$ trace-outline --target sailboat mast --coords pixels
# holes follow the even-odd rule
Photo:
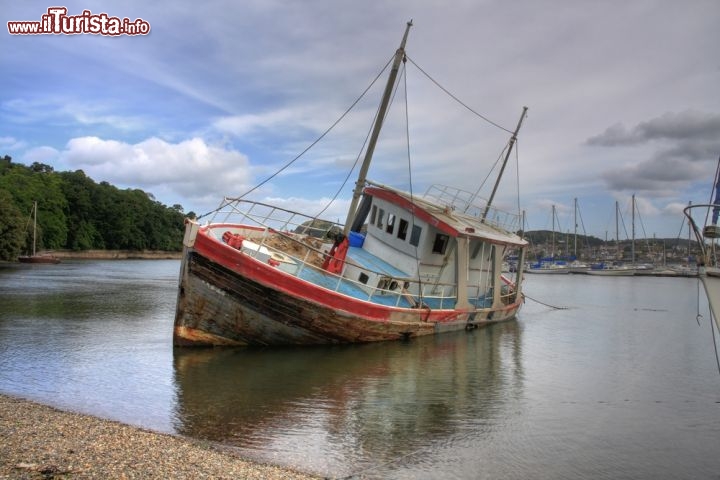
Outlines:
[[[688,229],[687,252],[687,262],[689,266],[691,262],[691,253],[690,251],[691,247],[692,225],[692,218],[690,217],[690,221],[688,221]],[[690,208],[692,205],[692,201],[688,201],[688,206],[686,210],[689,214],[691,212]]]
[[[574,198],[574,250],[573,254],[576,258],[577,256],[577,229],[578,225],[577,220],[577,212],[578,208],[577,203],[577,198]]]
[[[619,231],[619,203],[620,202],[616,201],[615,209],[616,231],[616,251],[617,249],[616,257],[620,257]]]
[[[517,136],[527,112],[528,107],[524,106],[517,126],[511,137],[505,157],[491,194],[489,198],[485,209],[481,217],[484,222],[486,218],[498,188],[510,155],[512,151],[513,147],[517,140]]]
[[[35,256],[36,254],[36,236],[37,214],[37,200],[36,202],[35,200],[33,209],[34,211],[34,215],[33,236],[33,248],[32,255]]]
[[[392,66],[378,112],[362,165],[359,172],[351,203],[348,212],[343,233],[347,236],[350,231],[358,204],[366,181],[367,174],[387,110],[398,73],[401,61],[405,58],[405,46],[412,20],[410,20],[407,24],[400,46],[396,52]]]
[[[554,261],[555,255],[555,206],[553,203],[552,208],[552,257]]]
[[[636,206],[635,201],[635,193],[632,196],[632,231],[631,254],[631,258],[633,266],[635,263],[635,210]]]

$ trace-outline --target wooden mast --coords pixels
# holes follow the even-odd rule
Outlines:
[[[33,236],[33,245],[32,256],[34,257],[36,254],[36,235],[37,213],[37,201],[35,201],[33,206],[34,214]]]
[[[405,46],[409,30],[412,25],[412,19],[406,24],[406,29],[399,48],[397,49],[392,66],[378,112],[362,165],[359,172],[345,224],[343,233],[347,236],[350,231],[359,201],[365,185],[367,174],[390,100],[401,62],[404,58],[405,54]]]
[[[619,233],[619,203],[620,202],[616,201],[615,210],[616,235],[616,259],[617,259],[621,258],[620,254]]]
[[[511,137],[507,151],[502,165],[490,197],[481,218],[482,218],[483,222],[486,218],[498,188],[511,152],[517,139],[517,135],[525,118],[528,107],[524,106],[521,116],[516,128]]]

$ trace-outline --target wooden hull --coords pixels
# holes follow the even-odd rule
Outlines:
[[[217,245],[204,235],[198,235],[193,247],[185,247],[181,270],[174,331],[174,346],[194,346],[309,345],[359,343],[405,339],[476,327],[481,324],[515,318],[522,303],[522,296],[500,309],[458,310],[439,310],[390,307],[357,299],[326,289],[285,273],[238,251]]]
[[[56,264],[62,261],[58,258],[53,256],[47,255],[32,255],[30,256],[21,256],[17,258],[20,263],[43,264]]]

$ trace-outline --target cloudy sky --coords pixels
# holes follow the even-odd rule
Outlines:
[[[59,170],[83,170],[89,177],[125,188],[141,188],[166,205],[181,204],[186,212],[204,213],[218,205],[223,195],[240,196],[291,162],[335,122],[376,78],[399,45],[407,20],[414,19],[406,47],[408,59],[368,176],[373,180],[421,193],[432,183],[448,184],[489,197],[496,169],[491,171],[526,105],[529,109],[495,204],[511,211],[526,210],[528,229],[552,229],[552,205],[557,210],[556,230],[574,232],[574,198],[579,204],[580,231],[603,238],[615,236],[615,201],[626,224],[619,237],[631,235],[631,195],[637,195],[637,236],[676,237],[681,234],[683,205],[708,202],[720,151],[720,3],[716,0],[508,0],[414,1],[275,0],[172,2],[71,0],[63,3],[71,16],[83,11],[150,23],[150,34],[133,36],[0,34],[0,153],[22,163],[43,162]],[[250,195],[316,213],[337,197],[324,216],[344,220],[352,182],[343,185],[361,149],[386,79],[385,72],[348,116],[311,150]],[[39,20],[54,3],[3,1],[2,21]],[[464,103],[465,108],[435,86],[430,77]],[[474,114],[471,109],[503,128],[498,128]]]

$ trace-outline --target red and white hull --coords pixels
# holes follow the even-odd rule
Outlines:
[[[392,307],[354,298],[309,282],[220,242],[204,228],[190,222],[188,228],[182,265],[174,330],[175,346],[256,345],[308,345],[358,343],[404,339],[472,328],[480,324],[513,319],[522,305],[522,295],[517,295],[513,302],[496,309],[441,309]]]

